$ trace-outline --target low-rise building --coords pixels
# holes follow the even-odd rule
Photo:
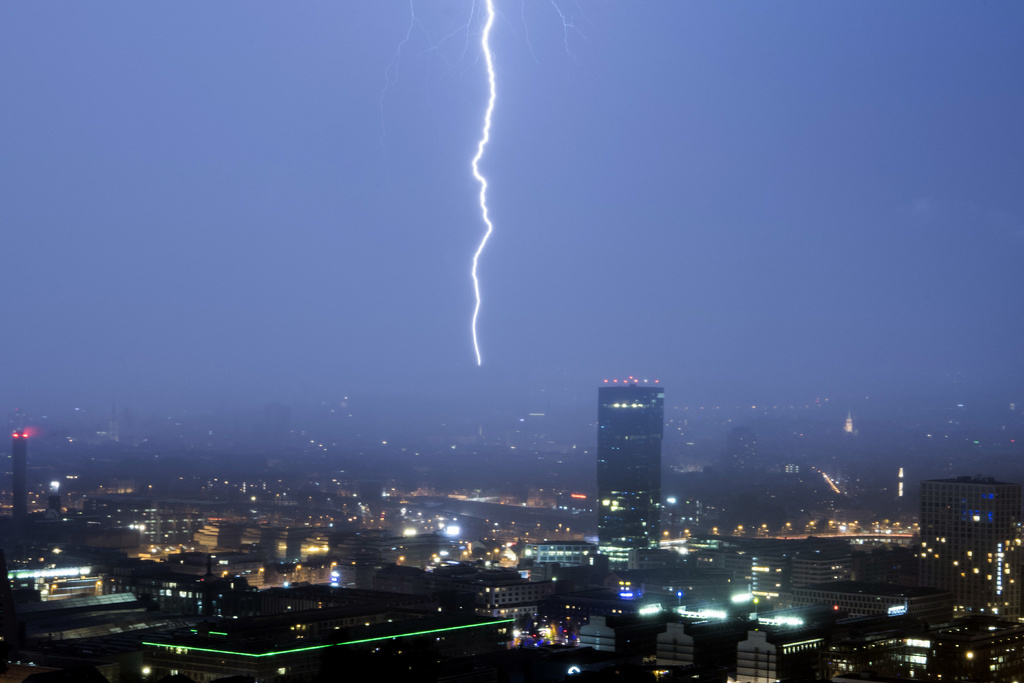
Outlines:
[[[928,632],[927,637],[921,636],[918,640],[931,642],[925,666],[929,676],[941,675],[943,681],[988,681],[992,683],[1008,683],[1021,680],[1024,675],[1024,624],[987,617],[969,617],[958,621],[947,627]]]
[[[808,630],[785,628],[771,631],[761,630],[749,631],[747,639],[737,645],[736,679],[737,683],[768,683],[789,678],[815,678],[819,662],[819,654],[826,642],[823,633]]]
[[[821,652],[819,669],[821,678],[832,680],[837,676],[860,673],[869,671],[881,676],[898,677],[903,670],[905,640],[903,631],[898,630],[854,634],[834,640]]]
[[[932,623],[944,623],[953,618],[953,595],[947,591],[924,587],[917,588],[894,585],[851,581],[839,581],[817,584],[793,589],[792,598],[794,606],[830,605],[852,617],[875,615],[892,616],[908,615]]]
[[[590,564],[592,559],[596,554],[597,549],[595,545],[576,541],[546,541],[542,543],[526,543],[522,549],[522,559],[532,560],[536,563],[557,563],[567,566],[581,566]]]
[[[687,666],[710,667],[721,665],[731,669],[735,668],[738,643],[747,637],[749,621],[741,619],[711,620],[697,619],[686,619],[668,623],[664,632],[657,636],[657,664],[663,666]]]

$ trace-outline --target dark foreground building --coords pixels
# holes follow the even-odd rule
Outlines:
[[[151,670],[155,680],[176,673],[185,674],[195,681],[210,681],[223,677],[237,675],[248,676],[262,683],[291,683],[314,680],[339,680],[339,673],[347,672],[349,680],[368,680],[364,675],[363,665],[376,663],[378,670],[390,659],[417,654],[420,664],[440,658],[470,657],[506,649],[512,638],[512,620],[484,619],[468,616],[438,615],[415,619],[402,619],[363,626],[341,627],[331,637],[282,639],[255,636],[249,631],[232,632],[241,620],[227,622],[227,631],[201,627],[196,634],[176,635],[143,642],[143,664]],[[306,623],[300,614],[293,614],[293,633],[302,634]],[[307,613],[315,620],[321,610],[311,610]]]

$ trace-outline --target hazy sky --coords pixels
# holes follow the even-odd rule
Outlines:
[[[1017,2],[812,2],[756,3],[500,0],[492,37],[499,93],[484,161],[495,233],[480,262],[482,367],[477,368],[470,337],[470,260],[484,229],[469,164],[479,137],[487,92],[480,42],[483,2],[426,0],[408,1],[311,2],[6,2],[0,10],[0,227],[3,239],[0,406],[43,407],[85,401],[145,406],[290,403],[354,393],[475,396],[592,395],[600,379],[631,374],[661,379],[676,400],[787,401],[820,395],[921,394],[957,386],[1011,400],[1024,379],[1024,4]]]

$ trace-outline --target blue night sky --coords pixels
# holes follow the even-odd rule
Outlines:
[[[632,374],[660,379],[675,400],[800,403],[818,396],[977,396],[999,401],[1021,400],[1024,327],[1024,3],[832,2],[752,3],[500,0],[492,37],[498,90],[491,141],[482,160],[495,232],[480,261],[482,367],[476,366],[470,334],[473,297],[468,265],[484,229],[469,164],[480,134],[488,87],[479,42],[485,8],[482,1],[388,1],[7,3],[0,10],[0,218],[3,240],[0,409],[90,403],[150,408],[313,401],[357,393],[530,403],[543,393],[591,403],[600,380]]]

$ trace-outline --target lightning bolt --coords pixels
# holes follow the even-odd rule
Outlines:
[[[488,184],[486,177],[479,171],[479,163],[483,156],[490,137],[491,122],[496,98],[496,82],[492,51],[489,42],[490,33],[495,19],[494,0],[486,0],[487,18],[481,35],[481,46],[484,56],[488,76],[489,98],[485,113],[481,136],[477,146],[477,151],[471,162],[473,175],[480,184],[479,201],[482,219],[486,226],[486,230],[473,257],[471,272],[476,300],[471,326],[472,338],[478,366],[482,365],[482,361],[477,332],[477,321],[481,305],[480,285],[477,273],[479,259],[493,231],[493,225],[490,219],[486,195]]]
[[[390,63],[386,66],[384,74],[385,81],[379,97],[379,111],[381,122],[381,132],[379,139],[381,147],[386,151],[385,139],[386,133],[384,108],[385,104],[385,97],[389,88],[398,81],[398,70],[403,47],[409,42],[414,30],[420,23],[416,16],[413,0],[409,0],[410,21],[404,39],[399,43]]]
[[[576,61],[576,56],[570,47],[570,34],[573,33],[586,40],[587,38],[582,29],[558,4],[555,0],[550,0],[550,4],[558,15],[563,29],[563,43],[565,52],[572,60]],[[576,8],[579,13],[583,15],[583,10],[577,1]]]
[[[575,25],[566,16],[555,0],[551,0],[551,4],[561,19],[563,30],[563,40],[566,53],[572,57],[574,56],[569,46],[569,33],[570,29],[576,30]]]

